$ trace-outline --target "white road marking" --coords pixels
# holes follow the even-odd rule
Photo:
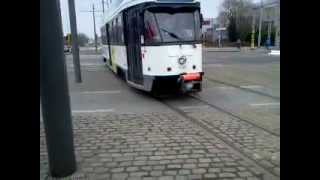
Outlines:
[[[179,106],[180,109],[196,109],[209,108],[209,106],[205,105],[201,106]]]
[[[225,65],[221,64],[204,64],[203,67],[222,67]]]
[[[228,86],[219,86],[215,88],[224,89],[234,89],[234,87]]]
[[[253,103],[255,104],[250,104],[250,106],[278,106],[281,104],[279,103]]]
[[[80,94],[118,94],[122,92],[119,90],[111,90],[109,91],[88,91],[80,92]]]
[[[244,86],[239,86],[242,88],[254,89],[259,88],[263,88],[263,86],[257,85],[248,85]]]
[[[267,54],[271,55],[279,55],[280,57],[280,50],[270,50],[272,51]]]
[[[72,110],[72,113],[89,113],[104,112],[112,112],[115,110],[113,109],[97,109],[93,110]]]

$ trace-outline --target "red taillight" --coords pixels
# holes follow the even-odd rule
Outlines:
[[[186,81],[191,81],[196,80],[194,81],[201,80],[201,76],[200,73],[188,73],[190,74],[186,74],[182,75],[183,80]]]

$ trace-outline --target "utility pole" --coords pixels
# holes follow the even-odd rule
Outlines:
[[[275,29],[276,27],[275,34],[275,46],[278,48],[280,48],[280,40],[279,36],[280,32],[280,12],[279,14],[280,8],[279,10],[280,6],[279,8],[280,5],[276,7],[276,12]]]
[[[72,43],[72,47],[73,61],[75,73],[75,80],[77,83],[81,83],[82,82],[80,64],[79,51],[78,38],[77,27],[76,18],[75,5],[74,0],[68,0],[69,11],[70,23],[71,29]]]
[[[260,12],[259,23],[259,27],[258,42],[258,47],[262,46],[261,45],[261,30],[262,26],[263,12],[263,7],[264,9],[263,4],[263,0],[261,0]]]
[[[96,11],[93,3],[92,6],[92,10],[90,11],[80,11],[83,12],[92,12],[93,18],[93,23],[94,33],[95,47],[95,51],[97,52],[98,51],[97,48],[98,44],[97,46],[97,38],[96,29],[95,16],[95,12],[102,12],[100,11]]]
[[[272,21],[268,21],[268,34],[267,39],[270,44],[271,42],[271,29]]]
[[[50,176],[55,177],[68,177],[76,171],[76,162],[74,148],[71,114],[70,101],[65,60],[63,49],[63,33],[59,0],[41,0],[40,3],[40,92],[42,111],[43,120],[45,131],[48,155]]]
[[[96,31],[95,16],[95,11],[94,4],[92,5],[93,11],[92,9],[93,17],[94,29],[94,33],[95,47],[95,51],[98,52],[97,47],[97,38]]]
[[[255,33],[255,15],[253,11],[252,22],[252,27],[251,42],[251,49],[254,49]]]
[[[104,0],[102,0],[102,6],[103,14],[105,12],[104,9]]]

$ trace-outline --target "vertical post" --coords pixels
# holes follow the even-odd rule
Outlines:
[[[279,4],[276,8],[275,28],[276,28],[275,33],[275,46],[278,48],[280,48],[280,39],[279,35],[280,31],[280,19],[279,15],[280,17],[279,8]]]
[[[254,49],[255,33],[255,15],[253,11],[252,22],[252,26],[251,41],[251,49]]]
[[[102,6],[103,14],[105,12],[104,9],[104,0],[102,0]]]
[[[95,16],[95,12],[94,3],[92,7],[93,7],[93,12],[92,10],[93,16],[94,30],[94,35],[95,47],[95,51],[98,52],[97,47],[97,36],[96,31]]]
[[[72,43],[72,47],[73,61],[75,73],[75,80],[77,83],[81,83],[82,82],[80,64],[79,52],[78,39],[77,27],[76,18],[75,5],[74,0],[68,0],[69,11],[70,23],[71,29]]]
[[[219,45],[218,45],[220,49],[221,45],[221,31],[220,30],[218,31],[219,37],[218,41]]]
[[[262,26],[263,12],[263,7],[264,9],[263,4],[263,0],[261,0],[260,12],[259,23],[259,27],[258,42],[258,47],[262,46],[261,45],[261,30]]]
[[[70,100],[68,86],[64,52],[63,51],[63,36],[61,16],[59,0],[41,0],[40,3],[40,93],[43,119],[45,131],[49,163],[50,175],[54,177],[65,177],[70,175],[76,171],[76,163],[74,151],[74,147],[71,115]]]
[[[272,24],[271,25],[272,21],[268,21],[268,36],[267,36],[268,43],[271,43],[271,26]],[[269,45],[270,45],[270,44]]]

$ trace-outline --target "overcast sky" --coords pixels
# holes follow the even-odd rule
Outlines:
[[[87,11],[92,10],[92,6],[93,2],[95,5],[95,9],[102,12],[102,7],[101,0],[75,0],[76,11],[77,19],[77,27],[78,33],[83,33],[87,34],[90,38],[94,38],[93,27],[93,17],[92,13],[88,12],[80,12],[83,11]],[[201,2],[201,10],[203,14],[204,18],[209,18],[216,17],[218,14],[219,7],[223,0],[200,0]],[[63,26],[63,30],[65,34],[70,32],[69,20],[68,13],[68,0],[60,0],[61,9],[61,13]],[[102,24],[102,13],[97,11],[96,16],[96,26],[97,34],[100,35],[100,27]],[[255,0],[253,1],[257,1],[259,0]]]

